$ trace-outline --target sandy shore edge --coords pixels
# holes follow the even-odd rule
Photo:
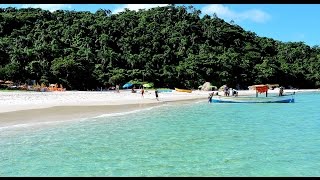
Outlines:
[[[195,91],[191,93],[175,93],[161,94],[160,101],[157,101],[152,93],[146,94],[145,98],[141,98],[140,94],[134,94],[124,91],[121,93],[110,93],[88,92],[49,93],[45,94],[37,93],[26,93],[22,92],[16,93],[1,93],[0,112],[0,129],[16,126],[23,125],[70,121],[71,120],[82,119],[99,116],[105,114],[123,113],[133,111],[141,110],[169,103],[172,104],[191,103],[195,101],[206,101],[209,93],[208,91]],[[285,93],[291,93],[296,92],[297,94],[307,92],[320,92],[318,88],[310,90],[285,90]],[[240,90],[238,95],[254,95],[256,91],[244,90]],[[270,95],[277,94],[279,90],[269,90]],[[223,94],[223,92],[219,92],[219,96]]]
[[[141,110],[166,104],[179,104],[192,103],[201,101],[205,101],[208,99],[205,97],[191,97],[186,99],[176,99],[174,100],[170,99],[161,101],[157,101],[133,102],[126,104],[121,104],[109,105],[111,104],[103,105],[68,105],[48,107],[42,108],[30,109],[0,113],[1,118],[0,123],[0,128],[12,127],[13,126],[31,124],[37,124],[55,122],[60,122],[83,119],[91,118],[106,114],[122,113],[134,111]]]

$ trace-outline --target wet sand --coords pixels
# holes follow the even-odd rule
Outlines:
[[[55,122],[59,122],[76,120],[100,116],[98,115],[108,114],[128,112],[132,111],[141,110],[165,104],[180,104],[191,103],[199,101],[206,101],[206,97],[194,97],[194,98],[174,100],[160,101],[157,102],[125,104],[107,105],[92,105],[88,106],[84,105],[60,106],[57,106],[45,108],[30,109],[15,111],[0,113],[0,128],[13,126],[27,124],[37,124]]]

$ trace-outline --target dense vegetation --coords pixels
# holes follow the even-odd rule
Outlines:
[[[258,37],[255,33],[247,31],[232,22],[228,23],[214,15],[208,15],[200,16],[201,12],[191,6],[187,7],[170,5],[166,7],[160,7],[147,10],[131,11],[127,9],[119,14],[112,14],[110,10],[99,10],[94,13],[88,12],[66,11],[59,10],[52,13],[48,11],[39,9],[20,9],[10,8],[0,9],[0,79],[19,81],[23,83],[30,79],[46,83],[60,83],[69,89],[83,90],[103,86],[108,86],[124,83],[131,80],[153,82],[156,87],[162,87],[195,88],[207,81],[219,86],[225,84],[234,87],[238,84],[245,89],[249,85],[261,83],[278,83],[284,86],[291,86],[301,88],[314,88],[320,86],[320,50],[319,46],[311,47],[301,42],[294,42],[284,43],[267,37]]]

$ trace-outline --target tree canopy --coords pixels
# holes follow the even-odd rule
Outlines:
[[[154,83],[155,87],[162,87],[195,88],[208,81],[217,86],[227,84],[234,87],[238,84],[244,88],[252,84],[267,83],[274,83],[301,88],[314,88],[320,86],[320,50],[318,46],[311,47],[301,42],[290,42],[286,43],[269,38],[257,36],[254,32],[247,31],[232,22],[228,23],[214,15],[208,15],[200,16],[201,11],[191,7],[170,5],[165,7],[158,7],[147,10],[131,11],[127,9],[117,14],[112,14],[110,10],[101,9],[95,12],[58,10],[52,13],[46,10],[30,8],[23,9],[7,8],[0,9],[0,79],[24,82],[30,78],[42,83],[58,83],[69,89],[85,90],[102,86],[112,86],[132,81],[144,81]]]

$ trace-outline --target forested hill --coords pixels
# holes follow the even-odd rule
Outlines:
[[[153,82],[158,87],[196,88],[208,81],[219,87],[224,84],[234,87],[239,84],[243,87],[254,84],[265,83],[277,83],[284,86],[291,86],[299,88],[314,88],[320,86],[320,48],[308,46],[301,42],[284,43],[270,38],[258,37],[255,33],[246,31],[236,24],[226,22],[214,15],[209,15],[200,16],[200,11],[191,7],[186,7],[170,5],[166,7],[160,7],[147,10],[131,11],[127,9],[119,14],[112,14],[110,10],[99,10],[94,13],[89,12],[67,11],[58,10],[52,13],[48,11],[39,9],[20,9],[10,8],[0,9],[0,79],[24,82],[29,79],[47,83],[61,83],[69,89],[85,90],[101,86],[108,86],[133,80]]]

